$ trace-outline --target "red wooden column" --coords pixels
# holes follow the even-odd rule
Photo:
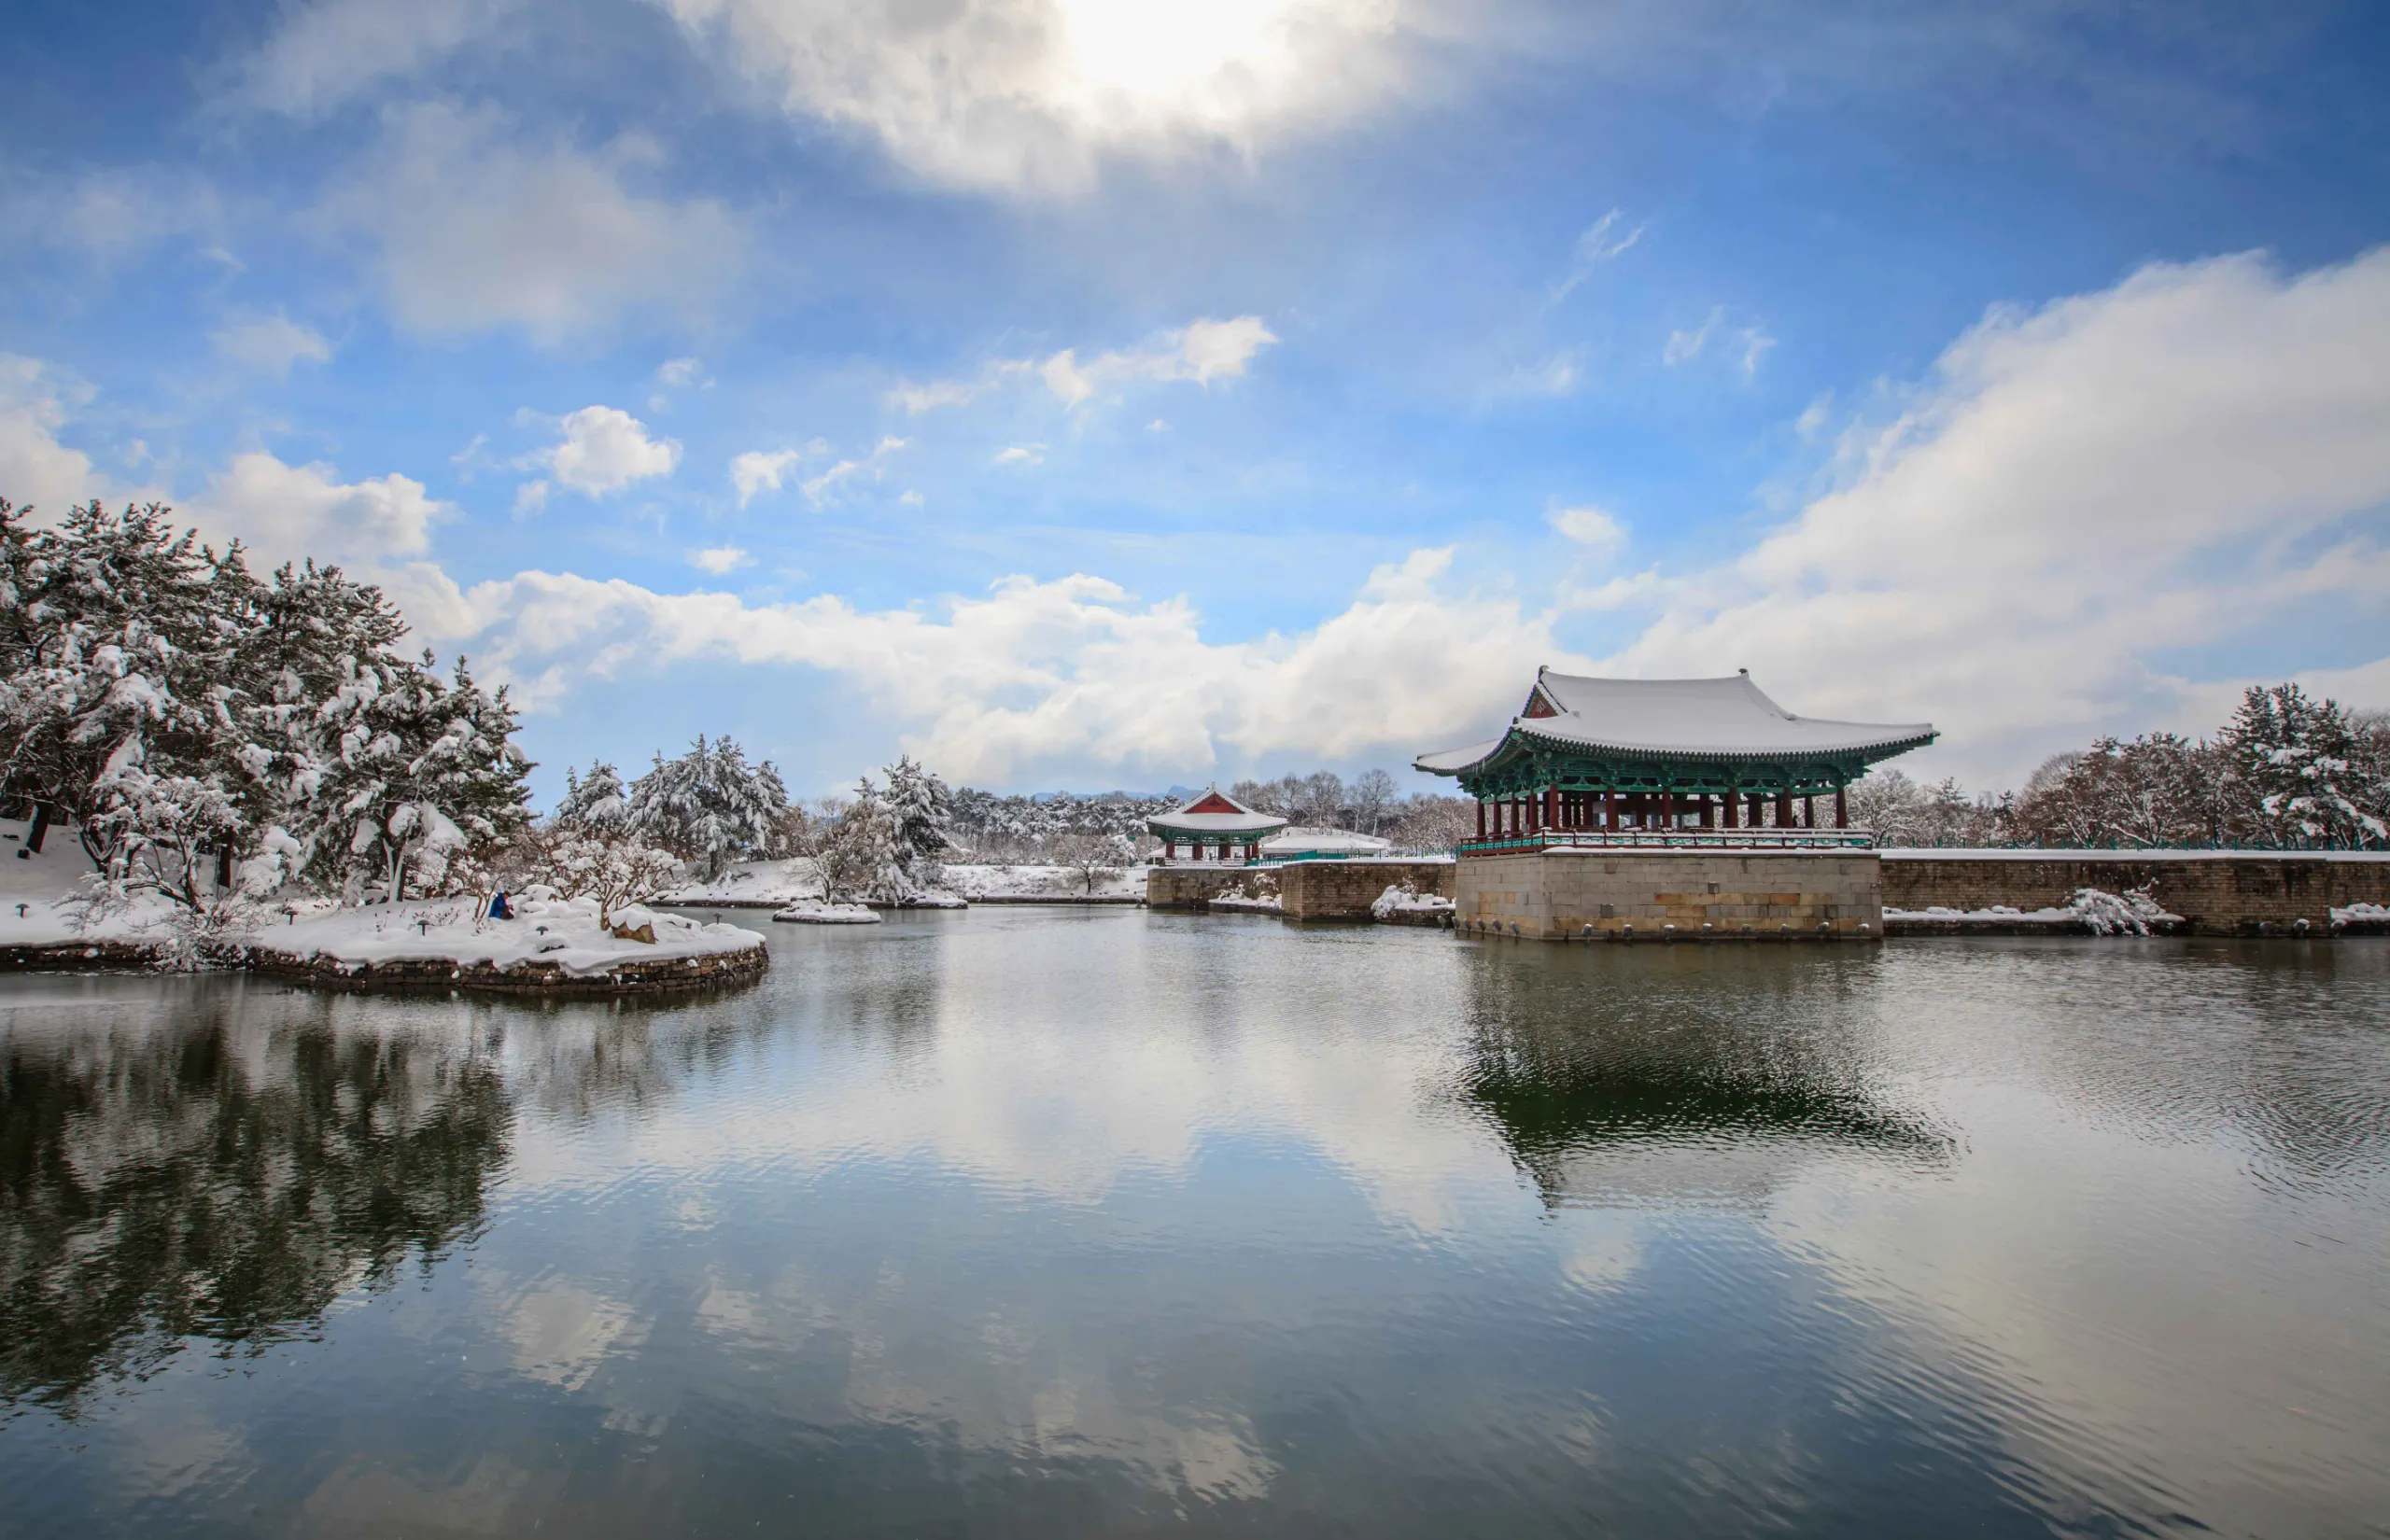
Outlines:
[[[1779,829],[1793,827],[1794,821],[1792,795],[1788,792],[1779,792],[1776,800],[1776,824]]]
[[[1606,786],[1602,792],[1601,828],[1607,833],[1616,833],[1618,826],[1617,801],[1616,788]]]
[[[1661,798],[1661,813],[1662,828],[1672,831],[1676,828],[1676,808],[1674,792],[1672,787],[1663,791]]]
[[[1738,793],[1729,792],[1722,799],[1723,826],[1730,830],[1737,827],[1740,797]]]
[[[1482,797],[1476,800],[1476,835],[1481,841],[1486,837],[1486,803]]]
[[[1543,824],[1546,829],[1556,829],[1560,826],[1559,806],[1560,794],[1556,786],[1547,786],[1543,795]]]
[[[1847,788],[1837,785],[1835,796],[1835,826],[1838,829],[1846,829],[1849,828],[1847,791]]]
[[[1817,828],[1815,800],[1814,794],[1803,797],[1802,826],[1807,829]]]

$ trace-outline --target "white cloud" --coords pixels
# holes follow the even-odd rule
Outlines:
[[[1747,665],[1806,711],[1903,720],[1932,718],[1947,730],[1945,756],[1982,775],[2014,781],[2042,755],[2104,729],[2212,728],[2214,704],[2238,681],[2186,679],[2169,669],[2170,651],[2242,641],[2315,604],[2378,606],[2390,590],[2390,562],[2380,541],[2390,483],[2390,249],[2288,279],[2254,255],[2144,269],[2116,287],[2028,311],[1997,310],[1950,347],[1896,420],[1851,444],[1845,480],[1736,562],[1665,587],[1655,621],[1610,665],[1633,673],[1721,672]]]
[[[344,484],[330,464],[288,465],[265,451],[236,454],[190,511],[202,526],[242,538],[271,563],[312,557],[363,567],[429,553],[433,524],[456,516],[453,506],[429,497],[422,483],[397,473]]]
[[[317,332],[283,315],[277,315],[226,326],[210,335],[217,352],[250,369],[282,378],[293,363],[302,361],[326,362],[333,356],[330,343]]]
[[[668,360],[657,368],[654,377],[659,385],[673,388],[683,388],[696,383],[702,377],[702,367],[699,359],[693,357],[684,357]]]
[[[1723,306],[1714,307],[1698,329],[1675,329],[1670,332],[1663,350],[1663,363],[1672,366],[1692,360],[1702,354],[1723,321]]]
[[[804,482],[799,489],[813,507],[822,509],[836,500],[839,488],[851,480],[865,478],[876,483],[885,477],[884,461],[892,455],[907,447],[907,441],[892,436],[883,438],[869,455],[864,457],[841,459],[821,473]]]
[[[664,0],[685,28],[714,44],[722,60],[777,93],[789,114],[846,125],[874,136],[894,160],[924,176],[954,186],[1067,193],[1090,185],[1106,155],[1172,158],[1210,146],[1250,156],[1269,137],[1343,121],[1419,81],[1405,47],[1437,26],[1422,0],[950,0],[861,7],[834,0]],[[1462,44],[1458,33],[1437,40],[1449,49]]]
[[[383,82],[410,76],[487,31],[514,0],[318,0],[315,4],[288,8],[274,31],[243,67],[241,97],[249,106],[304,118],[330,112]]]
[[[753,559],[748,551],[733,545],[689,551],[687,560],[691,566],[715,576],[722,576],[752,564]]]
[[[1588,505],[1558,509],[1548,517],[1552,526],[1568,539],[1585,548],[1590,556],[1606,559],[1615,555],[1627,542],[1627,531],[1613,516],[1602,510]]]
[[[1208,389],[1213,381],[1243,377],[1260,350],[1280,341],[1256,315],[1224,320],[1202,319],[1159,334],[1146,346],[1104,352],[1082,361],[1076,348],[1063,350],[1041,359],[1002,359],[990,363],[976,381],[939,380],[924,385],[902,384],[889,394],[889,404],[910,413],[966,404],[1013,380],[1034,375],[1065,407],[1079,408],[1132,381],[1193,382]]]
[[[548,343],[610,323],[626,310],[649,304],[682,313],[698,312],[723,290],[742,263],[747,233],[740,219],[714,200],[670,201],[633,191],[631,180],[654,170],[661,156],[653,143],[628,136],[590,154],[566,143],[517,144],[498,115],[423,103],[387,115],[382,146],[325,212],[334,225],[361,231],[375,243],[390,304],[402,326],[425,333],[451,333],[512,324]]]
[[[993,458],[995,464],[1002,466],[1033,467],[1042,464],[1047,446],[1041,442],[1036,444],[1009,446],[1000,451]]]
[[[1142,603],[1112,582],[1083,575],[1045,582],[1008,577],[980,597],[949,601],[939,615],[914,609],[860,612],[835,595],[756,608],[722,594],[661,595],[631,582],[532,571],[471,588],[440,620],[444,634],[525,678],[561,659],[596,675],[699,659],[751,665],[804,665],[843,675],[867,687],[915,747],[949,775],[1000,781],[1029,766],[1066,757],[1131,768],[1201,771],[1225,751],[1333,758],[1376,749],[1431,748],[1498,713],[1539,663],[1578,663],[1554,637],[1551,613],[1527,612],[1513,597],[1445,592],[1450,552],[1423,552],[1374,572],[1353,605],[1310,632],[1230,643],[1206,642],[1184,600]]]
[[[593,497],[617,492],[638,482],[670,474],[679,463],[682,448],[677,440],[650,438],[644,424],[621,409],[594,404],[569,413],[559,420],[560,442],[529,456],[522,463],[546,468],[554,483]],[[544,502],[545,490],[532,496]]]
[[[897,499],[900,505],[910,508],[920,508],[925,505],[925,497],[917,489],[907,489]]]
[[[1727,341],[1739,350],[1736,356],[1736,366],[1747,381],[1754,376],[1763,356],[1776,345],[1776,340],[1758,324],[1736,328],[1727,326],[1725,307],[1714,306],[1698,329],[1672,329],[1663,349],[1663,363],[1672,367],[1701,357],[1714,341]]]
[[[1589,278],[1596,269],[1636,245],[1646,229],[1641,224],[1624,230],[1623,211],[1613,207],[1580,234],[1572,248],[1570,272],[1550,296],[1555,304]]]
[[[730,475],[742,508],[766,490],[780,490],[787,472],[806,457],[827,449],[818,441],[805,449],[788,448],[766,452],[759,451],[747,452],[735,456],[730,465]]]
[[[0,353],[0,494],[19,508],[33,507],[44,520],[63,516],[70,506],[111,490],[88,455],[62,444],[56,437],[88,392],[41,360]]]

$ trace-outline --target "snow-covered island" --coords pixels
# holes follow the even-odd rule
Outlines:
[[[547,993],[615,993],[738,983],[759,976],[768,967],[765,936],[724,923],[708,923],[630,904],[601,919],[595,899],[564,900],[534,893],[520,900],[510,918],[489,919],[471,900],[434,900],[374,905],[327,907],[284,915],[285,922],[228,939],[228,947],[252,971],[345,987],[460,987]]]

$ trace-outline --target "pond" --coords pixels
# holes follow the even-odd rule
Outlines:
[[[318,995],[246,979],[26,976],[0,980],[0,1526],[26,1533],[1099,1535],[2379,1534],[2390,1505],[2390,945],[1943,940],[1867,947],[1536,947],[1394,928],[1300,931],[1263,917],[984,908],[858,928],[773,927],[773,973],[751,991],[678,1003],[550,1005]]]

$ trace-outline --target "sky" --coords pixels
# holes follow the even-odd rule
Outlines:
[[[543,803],[593,757],[635,769],[699,734],[730,733],[813,795],[909,751],[952,781],[1003,790],[1152,788],[1329,767],[1389,767],[1497,732],[1539,666],[1650,678],[1750,672],[1795,712],[1941,727],[1909,773],[1996,789],[2100,734],[2214,730],[2249,682],[2295,678],[2355,707],[2390,708],[2390,15],[2368,5],[1737,3],[1734,0],[187,0],[102,7],[19,0],[0,46],[0,495],[49,519],[79,500],[159,501],[269,562],[313,554],[385,586],[424,643],[513,688]]]

